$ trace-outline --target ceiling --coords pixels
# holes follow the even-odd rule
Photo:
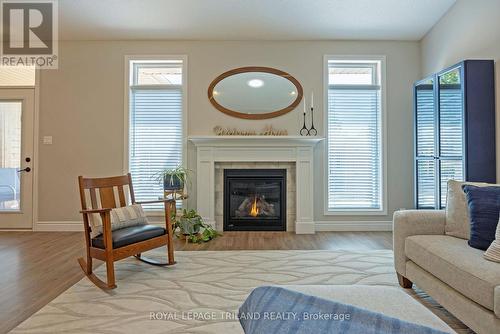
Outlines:
[[[158,40],[184,39],[191,40],[420,40],[449,9],[456,0],[176,0],[59,0],[59,31],[61,40],[141,40],[145,39]]]

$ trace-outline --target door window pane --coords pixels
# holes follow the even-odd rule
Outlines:
[[[21,126],[22,102],[0,102],[0,211],[16,211],[20,210],[20,173],[19,173],[21,158]]]
[[[435,183],[435,164],[434,160],[418,160],[417,163],[417,172],[418,192],[418,196],[417,200],[418,208],[433,208],[435,205],[435,192],[436,188]]]

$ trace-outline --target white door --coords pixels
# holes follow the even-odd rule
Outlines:
[[[0,90],[0,229],[17,229],[32,228],[33,214],[33,144],[34,100],[34,89],[14,89],[6,88]]]

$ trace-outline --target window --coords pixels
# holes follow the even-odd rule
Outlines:
[[[180,59],[158,60],[129,60],[129,95],[128,168],[133,178],[136,201],[156,199],[163,195],[163,186],[157,179],[158,174],[165,168],[173,168],[183,163],[183,120],[185,75],[184,71],[185,61]],[[153,211],[162,210],[163,204],[145,205],[145,210]]]
[[[335,59],[329,58],[327,62],[327,76],[328,80],[327,95],[328,100],[327,121],[327,196],[326,211],[333,213],[363,211],[384,211],[383,156],[382,69],[384,59],[370,60],[355,60]]]

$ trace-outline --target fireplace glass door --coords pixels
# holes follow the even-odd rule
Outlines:
[[[285,201],[286,195],[286,170],[276,169],[268,169],[264,170],[256,169],[241,170],[231,169],[227,169],[224,174],[225,183],[224,196],[224,230],[285,230],[286,222],[286,205]]]

